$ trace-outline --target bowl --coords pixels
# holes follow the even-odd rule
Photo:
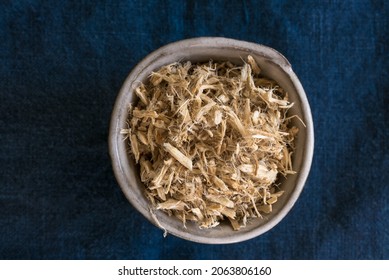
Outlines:
[[[308,176],[312,160],[314,141],[313,123],[309,104],[303,88],[287,59],[281,54],[275,50],[266,46],[249,42],[217,37],[201,37],[174,42],[162,47],[145,57],[131,72],[125,81],[116,99],[111,118],[109,136],[109,151],[115,176],[124,194],[128,200],[145,218],[158,227],[165,229],[168,233],[184,239],[200,243],[215,244],[222,244],[239,242],[256,237],[268,231],[280,222],[291,209],[299,197]],[[291,123],[299,128],[299,132],[295,141],[296,149],[292,159],[294,169],[297,173],[286,178],[280,182],[282,188],[285,192],[273,206],[273,211],[262,218],[252,219],[245,228],[235,232],[230,225],[226,223],[210,229],[200,229],[197,224],[188,222],[185,228],[180,220],[161,211],[151,211],[151,205],[144,195],[144,186],[140,179],[139,168],[128,153],[128,145],[120,133],[121,128],[126,128],[129,104],[138,101],[134,90],[141,82],[145,82],[152,71],[156,70],[165,65],[180,61],[205,62],[211,59],[215,61],[223,61],[228,60],[236,64],[241,64],[248,55],[252,56],[260,67],[263,75],[274,80],[288,92],[290,101],[296,103],[288,112],[291,116],[296,114],[301,118],[305,125],[295,118]]]

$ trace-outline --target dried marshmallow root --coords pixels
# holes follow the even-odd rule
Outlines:
[[[260,75],[261,69],[253,58],[249,56],[243,66],[236,66],[229,62],[213,62],[194,64],[187,62],[167,65],[152,73],[148,82],[140,85],[134,90],[140,100],[134,107],[131,103],[127,129],[123,128],[121,132],[128,139],[130,151],[136,161],[140,166],[140,176],[146,187],[145,192],[155,209],[161,210],[182,220],[184,224],[188,221],[194,221],[202,228],[211,228],[219,225],[222,220],[228,220],[235,231],[247,225],[249,219],[261,216],[272,211],[272,206],[284,192],[277,187],[277,176],[293,174],[291,156],[294,149],[294,139],[299,129],[289,126],[291,118],[286,116],[288,109],[294,105],[289,102],[287,93],[275,82]]]
[[[172,146],[172,145],[168,143],[164,143],[163,146],[167,152],[169,152],[172,157],[174,158],[184,166],[187,168],[191,171],[192,171],[192,163],[191,159],[190,159],[183,154],[176,148]]]

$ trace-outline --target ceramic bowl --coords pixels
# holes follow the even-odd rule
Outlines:
[[[239,242],[256,237],[268,231],[280,222],[291,209],[297,200],[303,188],[309,173],[313,154],[314,138],[312,118],[310,109],[305,92],[300,82],[287,59],[274,49],[254,43],[225,38],[213,37],[202,37],[179,41],[167,45],[153,52],[143,59],[131,72],[125,81],[117,97],[112,114],[109,135],[109,149],[115,176],[124,194],[131,204],[146,218],[155,225],[166,229],[168,233],[184,239],[201,243],[218,244]],[[120,133],[121,128],[126,128],[129,103],[135,103],[137,99],[134,89],[138,86],[140,81],[145,82],[152,71],[156,70],[165,65],[180,61],[205,62],[211,59],[215,61],[230,61],[236,64],[240,64],[250,54],[257,62],[262,70],[262,74],[274,80],[288,92],[290,101],[296,103],[289,111],[289,115],[298,114],[305,124],[306,128],[295,117],[293,125],[299,128],[295,152],[293,156],[293,168],[298,173],[289,176],[280,182],[281,188],[285,192],[273,206],[273,211],[262,218],[252,219],[245,228],[235,232],[230,225],[226,223],[211,229],[201,229],[194,223],[188,222],[185,228],[180,220],[161,211],[155,211],[159,226],[150,211],[150,204],[144,194],[144,186],[140,179],[138,167],[128,153],[128,145]]]

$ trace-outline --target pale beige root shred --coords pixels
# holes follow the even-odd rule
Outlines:
[[[154,175],[155,177],[155,173],[152,166],[150,161],[146,160],[144,156],[143,155],[140,159],[141,173],[141,181],[144,182],[150,180]]]
[[[165,160],[164,164],[160,170],[156,174],[154,178],[151,182],[152,183],[150,187],[151,191],[153,189],[157,189],[161,187],[162,180],[164,179],[165,175],[169,168],[172,162],[172,159],[170,159],[166,161]],[[165,197],[165,194],[162,194],[162,197]],[[163,200],[165,200],[164,198]]]
[[[179,162],[184,166],[190,170],[192,171],[192,161],[176,148],[174,147],[169,143],[164,143],[163,146],[167,152],[168,152]]]
[[[258,210],[256,206],[256,204],[254,199],[251,195],[250,198],[250,199],[252,203],[252,205],[257,216],[257,217],[261,217],[261,215]]]
[[[147,93],[144,85],[142,83],[140,86],[135,88],[135,92],[137,96],[138,96],[141,101],[142,102],[146,105],[150,104],[149,103],[149,101],[147,97]]]
[[[214,117],[214,123],[215,125],[219,125],[222,122],[223,116],[222,112],[219,110],[215,110]]]
[[[130,138],[131,145],[131,149],[133,154],[135,158],[136,163],[138,163],[140,156],[138,141],[136,135],[132,134]]]
[[[193,214],[197,216],[197,219],[201,221],[202,219],[203,221],[204,217],[200,209],[196,207],[197,208],[192,208],[191,210]]]
[[[137,135],[137,137],[142,144],[147,145],[148,145],[148,141],[146,133],[139,131],[138,131],[136,135]]]
[[[220,213],[229,218],[234,219],[236,218],[236,214],[235,210],[227,207],[221,206],[219,210],[220,212]]]
[[[271,196],[270,198],[266,200],[266,203],[269,204],[273,204],[278,201],[276,200],[278,199],[277,196]]]
[[[244,137],[248,134],[246,129],[239,118],[238,117],[235,112],[232,111],[231,108],[229,108],[224,106],[222,107],[226,110],[226,114],[229,116],[228,121],[232,127],[233,127]]]
[[[216,105],[216,103],[212,101],[210,102],[206,105],[200,109],[195,118],[195,121],[197,122],[201,121],[200,120],[203,116],[205,114],[212,109],[212,107]]]
[[[120,134],[124,135],[124,139],[122,140],[126,140],[131,137],[131,129],[126,128],[122,128],[120,131]]]
[[[265,205],[261,205],[257,207],[258,210],[263,212],[267,214],[271,213],[272,211],[272,204],[263,204]]]
[[[241,229],[240,228],[243,226],[234,218],[228,218],[228,219],[230,222],[233,229],[237,231]]]
[[[166,201],[158,204],[156,209],[161,209],[168,210],[166,209],[173,210],[178,210],[183,211],[187,206],[184,202],[175,200],[174,199],[170,199]]]
[[[246,98],[244,104],[244,114],[243,123],[244,123],[246,128],[252,126],[251,117],[252,113],[251,112],[251,106],[250,99],[248,98]]]
[[[226,129],[226,120],[222,120],[221,122],[220,129],[221,130],[220,134],[220,138],[219,142],[217,146],[217,154],[219,155],[221,154],[221,150],[224,142],[224,140]]]
[[[278,188],[277,177],[296,173],[292,168],[292,156],[294,149],[294,140],[298,132],[298,128],[289,126],[290,119],[295,118],[301,120],[299,116],[287,116],[287,112],[293,105],[288,99],[288,95],[276,82],[261,76],[261,69],[251,55],[243,66],[236,66],[229,62],[209,62],[201,64],[183,63],[173,63],[165,66],[151,74],[148,82],[137,87],[135,91],[140,101],[134,106],[130,104],[128,126],[119,131],[130,144],[130,152],[140,167],[140,178],[146,187],[145,194],[154,208],[176,217],[182,221],[185,226],[188,221],[196,222],[200,228],[210,228],[218,226],[224,220],[229,221],[233,230],[238,230],[247,225],[248,221],[271,212],[272,208],[284,191]],[[155,223],[162,228],[153,211],[150,210]]]
[[[247,61],[250,65],[252,69],[253,73],[257,75],[260,74],[261,70],[258,65],[254,59],[251,55],[248,55],[247,60]]]
[[[210,201],[218,203],[221,205],[225,206],[229,208],[233,208],[234,206],[234,202],[223,196],[209,195],[207,195],[206,198]]]
[[[133,116],[139,118],[146,118],[144,117],[157,118],[159,114],[154,111],[142,110],[138,110],[135,108],[132,113],[133,113]]]
[[[225,192],[229,191],[229,189],[224,181],[216,176],[213,176],[212,179],[213,184],[220,190],[223,192]]]
[[[164,201],[166,201],[167,197],[166,199],[166,195],[162,186],[158,185],[156,189],[155,187],[155,189],[157,193],[157,198],[159,198],[159,200]]]

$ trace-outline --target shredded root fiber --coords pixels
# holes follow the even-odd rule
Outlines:
[[[272,211],[272,206],[284,192],[277,185],[277,177],[294,173],[291,158],[294,148],[294,139],[299,130],[291,124],[286,111],[294,105],[288,99],[288,94],[274,81],[261,76],[261,69],[251,55],[241,67],[228,62],[186,63],[174,63],[163,67],[150,75],[149,80],[135,89],[139,102],[131,105],[127,127],[120,132],[128,138],[130,152],[135,160],[140,166],[140,177],[145,186],[145,193],[154,208],[175,216],[185,223],[190,220],[196,222],[200,228],[211,228],[217,226],[223,220],[229,221],[234,231],[244,227],[250,218],[259,218]]]

